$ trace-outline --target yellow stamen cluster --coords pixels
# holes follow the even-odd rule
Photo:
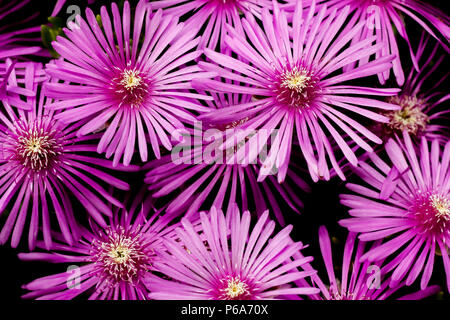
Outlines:
[[[281,86],[288,89],[296,91],[299,94],[301,94],[304,88],[308,87],[311,80],[311,78],[308,71],[297,67],[295,67],[291,70],[286,72],[282,75],[281,82]]]
[[[18,137],[17,152],[24,166],[30,166],[32,170],[37,171],[48,167],[50,160],[60,153],[61,146],[59,145],[57,140],[53,137],[54,133],[53,131],[49,133],[44,131],[43,129],[36,126],[32,126],[26,131],[22,131]]]
[[[226,286],[221,290],[222,292],[222,298],[225,300],[237,300],[244,297],[245,296],[250,294],[249,287],[245,282],[240,279],[240,277],[230,277],[225,280],[226,282]]]
[[[399,105],[401,109],[389,112],[385,115],[391,120],[386,125],[389,130],[401,132],[406,131],[412,135],[416,135],[425,129],[429,121],[428,117],[422,110],[425,105],[424,101],[414,96],[397,96],[389,99],[389,103]]]
[[[102,240],[96,240],[92,243],[93,255],[93,260],[97,262],[103,271],[103,274],[108,283],[113,285],[122,281],[128,282],[132,284],[139,280],[140,275],[146,271],[150,262],[150,257],[143,244],[139,234],[128,234],[124,229],[120,228],[119,230],[109,230],[108,236]]]
[[[440,195],[432,194],[429,199],[433,208],[435,212],[436,217],[439,219],[443,219],[447,221],[450,220],[450,200],[447,198]]]
[[[142,81],[143,81],[142,77],[139,75],[139,71],[137,71],[133,69],[134,70],[125,70],[122,75],[122,79],[119,83],[126,89],[132,92],[134,89],[142,85]]]
[[[118,100],[120,106],[127,106],[133,108],[140,108],[147,98],[149,91],[149,82],[146,74],[135,68],[131,68],[131,64],[128,64],[126,69],[115,68],[117,72],[115,77],[111,81],[111,89]]]
[[[127,262],[130,258],[130,247],[126,246],[120,244],[115,247],[111,248],[109,252],[109,257],[111,257],[113,261],[119,264],[123,264]]]

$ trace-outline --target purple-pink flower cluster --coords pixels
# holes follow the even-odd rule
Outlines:
[[[442,11],[419,0],[168,0],[111,1],[107,6],[91,0],[70,18],[67,1],[56,1],[43,11],[29,16],[31,0],[0,2],[0,244],[17,249],[22,264],[35,260],[57,265],[59,272],[45,275],[22,285],[24,299],[61,300],[79,299],[102,300],[259,300],[263,299],[358,300],[419,299],[450,293],[450,165],[448,68],[450,18]],[[332,195],[315,191],[318,187],[348,180],[345,191],[332,190],[340,200],[334,211],[321,212],[321,203],[331,202]],[[312,239],[299,232],[314,230]]]

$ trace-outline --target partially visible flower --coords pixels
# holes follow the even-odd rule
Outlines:
[[[326,15],[333,15],[335,11],[347,10],[346,7],[350,7],[348,14],[350,18],[346,30],[350,29],[357,23],[364,22],[365,26],[353,35],[352,43],[356,43],[369,37],[376,36],[376,40],[377,44],[383,44],[381,48],[375,53],[375,60],[392,54],[397,55],[392,65],[392,70],[399,85],[403,85],[405,78],[404,72],[401,64],[402,58],[397,42],[397,34],[405,40],[409,48],[412,61],[416,69],[419,70],[418,59],[414,55],[412,47],[407,32],[407,21],[403,17],[407,17],[418,23],[425,31],[438,40],[448,53],[449,49],[450,29],[450,19],[445,13],[422,1],[418,0],[317,0],[317,7],[319,11],[323,5],[327,7]],[[389,69],[377,74],[380,81],[383,85],[391,74]],[[284,7],[292,12],[297,0],[290,0],[288,5]],[[369,56],[358,59],[359,66],[366,64],[370,60]],[[308,6],[314,5],[316,1],[307,0],[303,2]],[[356,64],[356,60],[355,62],[346,69]],[[340,38],[344,37],[344,33]]]
[[[29,4],[31,0],[26,0],[22,1],[16,0],[5,2],[0,3],[0,19],[1,23],[0,30],[0,100],[12,104],[20,108],[27,109],[31,108],[28,98],[33,96],[33,91],[26,88],[28,84],[34,82],[35,68],[35,63],[32,62],[22,63],[16,60],[24,60],[24,56],[38,54],[42,49],[39,45],[41,41],[40,36],[40,26],[25,27],[36,18],[39,13],[36,13],[22,20],[23,15],[22,10]]]
[[[448,84],[448,70],[443,68],[446,55],[439,55],[440,50],[439,43],[430,46],[429,42],[431,37],[423,32],[415,55],[420,65],[419,72],[412,67],[401,91],[396,96],[387,97],[387,102],[400,106],[400,109],[384,111],[381,113],[390,120],[384,123],[372,123],[371,130],[385,142],[392,138],[402,137],[403,131],[407,131],[415,145],[419,145],[422,137],[430,141],[437,139],[442,146],[448,141],[450,134],[450,128],[448,124],[450,117],[450,111],[447,103],[450,96],[447,92]],[[360,161],[366,159],[369,154],[360,148],[355,142],[349,145],[357,155]],[[343,164],[342,169],[346,176],[353,173],[351,165]],[[375,147],[375,152],[382,152],[384,148],[384,143]],[[435,78],[434,82],[430,81],[431,77]]]
[[[56,0],[55,6],[50,16],[54,17],[57,16],[65,4],[66,2],[66,0]]]
[[[243,27],[240,20],[242,15],[248,14],[252,14],[260,18],[261,14],[262,8],[273,8],[272,0],[160,0],[152,2],[152,7],[157,9],[162,8],[168,13],[179,17],[189,15],[189,17],[186,21],[186,27],[190,29],[201,31],[202,39],[199,45],[200,48],[207,47],[213,50],[218,49],[222,51],[226,50],[226,46],[224,40],[227,33],[227,25],[235,27],[236,31],[242,33]]]
[[[416,55],[418,63],[421,65],[418,71],[412,69],[401,92],[397,96],[389,97],[388,102],[394,104],[400,105],[401,110],[388,111],[383,114],[389,118],[389,123],[379,124],[380,136],[387,137],[392,137],[395,135],[401,135],[403,131],[407,131],[414,140],[419,140],[423,136],[430,140],[436,139],[442,144],[446,143],[450,135],[450,127],[444,123],[450,121],[449,112],[446,103],[450,97],[446,89],[448,88],[448,71],[445,69],[445,75],[440,78],[434,83],[430,83],[429,78],[439,71],[438,68],[443,66],[442,62],[446,57],[445,55],[437,56],[439,45],[437,44],[432,48],[430,53],[426,50],[429,39],[422,34],[421,40]]]
[[[99,138],[97,134],[79,138],[74,134],[79,127],[65,125],[55,119],[56,113],[44,108],[44,104],[53,102],[46,96],[42,86],[35,83],[32,89],[37,96],[33,102],[31,110],[16,112],[9,104],[4,103],[5,114],[0,113],[0,214],[8,214],[0,234],[0,243],[4,244],[11,236],[11,246],[16,247],[20,240],[26,221],[30,221],[28,236],[29,249],[33,249],[41,226],[46,247],[50,248],[52,244],[50,214],[54,214],[66,242],[70,245],[81,235],[69,195],[73,195],[100,225],[106,225],[102,215],[112,216],[112,210],[106,206],[105,201],[119,207],[123,205],[106,191],[102,184],[128,191],[129,185],[105,172],[113,167],[111,162],[90,156],[96,146],[89,141]],[[123,170],[135,170],[137,167],[119,168]]]
[[[243,211],[255,208],[257,214],[262,214],[265,210],[270,209],[280,224],[285,225],[283,210],[283,201],[277,201],[275,194],[279,194],[287,205],[294,211],[299,213],[299,208],[303,208],[303,204],[299,196],[300,190],[308,193],[310,189],[306,182],[293,170],[288,171],[288,181],[279,184],[273,174],[266,180],[258,182],[257,178],[259,170],[257,163],[237,162],[233,157],[236,152],[235,148],[223,151],[218,148],[228,135],[239,129],[239,123],[231,123],[224,126],[205,128],[194,128],[193,134],[186,137],[185,143],[180,143],[173,150],[171,155],[164,156],[160,159],[148,163],[145,168],[150,169],[146,175],[145,181],[153,192],[153,197],[161,197],[169,194],[178,193],[175,199],[169,202],[166,212],[177,214],[183,213],[185,217],[201,210],[205,210],[213,206],[225,211],[237,202]],[[251,99],[250,95],[228,94],[219,95],[213,95],[214,101],[207,101],[211,110],[218,110],[234,103],[248,103]]]
[[[313,284],[317,286],[321,290],[320,294],[309,296],[313,299],[323,300],[385,300],[394,294],[406,284],[402,282],[391,288],[389,286],[389,278],[382,271],[382,264],[380,261],[371,263],[368,261],[360,262],[361,257],[367,250],[365,241],[356,241],[357,234],[350,232],[345,243],[342,266],[342,274],[340,279],[335,274],[335,269],[336,265],[333,262],[330,238],[326,228],[323,225],[319,230],[319,238],[320,248],[329,280],[329,285],[325,284],[317,274],[311,277]],[[417,300],[425,298],[440,291],[440,287],[436,285],[427,287],[422,290],[396,298],[402,300]],[[377,242],[371,246],[372,249],[377,247]],[[313,268],[308,265],[304,270],[309,270]]]
[[[450,292],[450,261],[449,257],[450,229],[450,141],[442,148],[437,140],[433,140],[430,151],[428,141],[423,137],[417,155],[411,139],[405,131],[402,141],[389,140],[385,147],[390,163],[386,163],[374,153],[369,155],[372,165],[362,161],[356,172],[371,188],[362,185],[348,184],[348,188],[357,194],[341,194],[341,203],[350,207],[349,214],[353,217],[341,220],[340,224],[353,232],[361,233],[359,237],[362,241],[383,240],[381,245],[371,249],[360,258],[364,261],[376,261],[389,257],[392,259],[386,267],[386,272],[393,270],[389,286],[394,287],[406,277],[406,285],[411,285],[423,270],[420,283],[422,290],[427,286],[434,269],[435,255],[442,256],[447,279],[447,287]]]
[[[19,253],[19,259],[26,261],[42,261],[53,263],[69,264],[67,271],[37,279],[23,286],[23,288],[30,291],[21,297],[27,299],[54,300],[69,300],[83,294],[87,295],[90,300],[143,300],[148,299],[149,290],[144,281],[151,271],[159,250],[163,250],[162,237],[174,229],[168,224],[172,221],[164,216],[160,217],[158,212],[150,216],[151,204],[151,198],[142,199],[138,196],[129,210],[115,210],[107,225],[103,227],[92,221],[90,230],[86,229],[81,229],[81,239],[70,246],[57,242],[51,252]],[[37,247],[44,248],[43,243],[39,242]]]
[[[294,243],[289,236],[292,226],[288,226],[270,239],[276,224],[268,219],[268,212],[264,213],[250,232],[251,219],[248,210],[241,215],[236,207],[228,211],[227,216],[220,211],[213,207],[208,214],[204,212],[200,213],[202,227],[200,231],[194,230],[192,224],[185,219],[182,220],[182,228],[177,228],[176,232],[181,242],[168,239],[163,242],[167,248],[167,252],[160,251],[161,259],[155,262],[155,269],[170,279],[165,279],[154,275],[146,279],[153,289],[149,296],[154,299],[221,300],[246,300],[275,299],[294,294],[308,295],[317,293],[319,289],[298,287],[290,285],[295,281],[312,275],[315,271],[306,272],[298,271],[298,267],[312,260],[311,257],[291,260],[292,255],[304,247],[301,242]]]
[[[293,140],[296,135],[313,181],[330,179],[329,163],[341,178],[345,177],[337,162],[335,154],[342,155],[354,166],[359,162],[347,143],[353,141],[365,150],[372,151],[372,147],[361,138],[365,138],[375,143],[382,143],[381,139],[366,128],[363,123],[365,118],[387,123],[388,118],[377,113],[382,110],[395,110],[400,107],[367,97],[372,96],[389,96],[396,93],[398,89],[383,89],[362,87],[344,84],[348,81],[376,74],[390,68],[393,56],[386,56],[349,71],[341,73],[342,67],[373,54],[381,48],[381,44],[371,45],[376,36],[350,43],[351,37],[365,27],[362,21],[340,35],[348,41],[332,41],[343,27],[348,11],[348,7],[335,15],[325,16],[326,6],[316,13],[313,6],[303,20],[303,8],[299,2],[296,7],[292,25],[288,24],[286,14],[274,3],[274,15],[265,7],[262,12],[262,25],[249,13],[243,20],[245,36],[237,32],[229,32],[224,41],[242,61],[205,48],[205,56],[215,63],[199,62],[204,70],[214,72],[226,81],[211,79],[196,79],[196,88],[214,92],[246,93],[253,96],[252,102],[237,103],[199,117],[210,122],[225,124],[249,119],[239,127],[243,130],[226,141],[224,145],[228,148],[245,140],[250,149],[240,147],[236,156],[239,161],[250,154],[250,160],[258,155],[271,133],[277,132],[271,144],[269,154],[262,164],[258,179],[262,181],[275,168],[278,172],[278,182],[284,181],[290,161]],[[333,150],[331,141],[337,142],[338,150]]]
[[[178,22],[178,17],[163,14],[161,10],[153,13],[148,2],[140,0],[132,17],[129,2],[124,3],[122,19],[117,4],[111,3],[112,20],[105,6],[101,8],[100,25],[91,9],[86,9],[86,20],[77,15],[76,23],[70,24],[70,29],[63,29],[67,38],[59,37],[51,45],[63,57],[46,67],[48,74],[66,82],[49,84],[47,88],[50,96],[58,100],[47,108],[64,111],[57,115],[57,119],[67,123],[76,123],[80,125],[77,135],[81,136],[104,129],[97,147],[99,153],[106,152],[107,159],[113,155],[113,165],[117,165],[122,157],[124,165],[129,165],[134,154],[136,143],[142,161],[147,161],[148,157],[147,137],[157,158],[160,157],[160,144],[170,151],[171,147],[170,134],[177,140],[185,127],[184,123],[193,123],[196,117],[188,110],[199,112],[208,110],[197,102],[196,98],[208,98],[198,94],[189,92],[191,79],[209,76],[196,65],[188,65],[191,61],[200,56],[202,52],[193,50],[199,42],[199,38],[194,39],[195,32],[184,28],[183,24]]]

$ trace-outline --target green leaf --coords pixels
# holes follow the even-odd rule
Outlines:
[[[44,46],[48,48],[51,47],[51,42],[53,41],[50,27],[46,25],[41,25],[41,36]]]
[[[56,52],[52,46],[52,42],[55,41],[57,36],[59,35],[63,35],[62,28],[56,28],[50,27],[46,25],[41,25],[41,36],[44,47],[46,47],[49,51],[53,58],[58,58],[59,54]]]
[[[58,28],[63,28],[64,26],[64,20],[59,17],[48,17],[48,21],[52,24],[53,27]]]
[[[102,23],[101,16],[97,14],[96,16],[96,20],[101,30],[102,28],[103,30],[103,25]]]

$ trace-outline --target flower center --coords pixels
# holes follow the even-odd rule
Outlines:
[[[220,292],[219,297],[220,300],[244,300],[249,298],[251,293],[248,284],[240,279],[239,275],[238,277],[227,277],[226,279],[222,279],[221,282],[224,286],[218,291]]]
[[[109,251],[109,256],[112,258],[115,263],[120,264],[125,264],[130,259],[131,253],[130,247],[126,246],[122,246],[120,245],[115,248],[112,248],[110,252]]]
[[[111,284],[115,284],[122,281],[126,281],[132,284],[139,280],[140,276],[148,270],[150,261],[149,260],[150,256],[149,252],[146,252],[146,247],[142,242],[140,234],[135,235],[127,232],[122,228],[119,230],[108,230],[105,238],[100,240],[97,239],[92,242],[93,257],[93,261],[97,262],[103,274],[102,276]]]
[[[5,150],[10,154],[8,158],[11,160],[19,161],[23,166],[37,172],[49,168],[56,162],[58,157],[63,152],[62,139],[58,130],[48,128],[49,126],[38,120],[36,120],[30,123],[22,121],[16,123],[15,130],[10,134],[9,141],[5,147]]]
[[[432,235],[441,235],[450,234],[450,197],[439,194],[427,192],[429,193],[422,194],[417,197],[414,204],[410,210],[414,215],[419,227],[421,228],[422,232]]]
[[[399,132],[407,131],[410,134],[415,136],[424,131],[429,121],[428,117],[422,110],[425,105],[424,101],[414,96],[396,96],[388,99],[388,102],[394,104],[399,105],[402,109],[387,112],[385,115],[389,118],[389,122],[385,125],[387,130],[391,133],[394,131]]]
[[[238,141],[232,146],[221,151],[217,148],[221,145],[216,142],[221,140],[220,139],[216,141],[211,142],[211,146],[214,146],[214,156],[216,161],[221,164],[223,163],[234,164],[238,163],[240,164],[247,164],[247,162],[241,163],[240,159],[237,163],[237,158],[230,160],[237,152],[240,148],[245,147],[246,143],[257,133],[251,132],[242,139],[243,140]],[[250,119],[246,116],[245,118],[228,123],[215,125],[211,127],[221,131],[223,135],[221,138],[226,140],[230,136],[234,133],[238,132],[240,126],[246,123]],[[245,158],[241,161],[247,161],[247,158]]]
[[[122,79],[120,83],[126,90],[131,92],[142,84],[142,78],[140,75],[139,71],[133,70],[125,70],[122,74]]]
[[[305,109],[309,107],[317,92],[317,85],[316,87],[317,80],[310,71],[305,68],[296,66],[286,70],[280,75],[276,85],[275,86],[275,92],[277,101],[285,105],[298,109]]]
[[[289,72],[283,76],[282,87],[290,89],[300,94],[301,94],[303,90],[307,85],[311,79],[311,78],[306,71],[302,70],[301,71]]]
[[[138,70],[129,66],[123,70],[117,69],[118,73],[116,77],[112,79],[111,83],[111,87],[117,99],[120,106],[124,105],[128,106],[132,108],[138,108],[144,103],[149,91],[149,87],[148,80],[144,74]]]

